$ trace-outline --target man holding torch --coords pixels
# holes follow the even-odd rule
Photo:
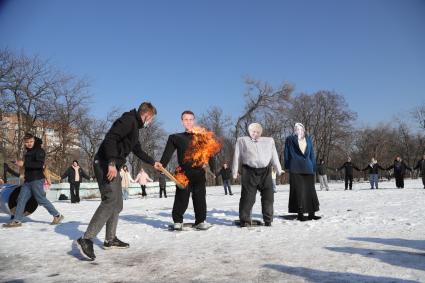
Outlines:
[[[143,161],[153,166],[157,169],[161,168],[160,164],[142,150],[139,140],[139,129],[147,127],[154,118],[157,112],[155,107],[150,102],[143,102],[139,108],[125,113],[115,121],[105,137],[95,157],[93,165],[101,196],[101,202],[92,218],[84,235],[75,242],[83,255],[89,259],[94,260],[95,256],[93,249],[93,243],[91,239],[95,238],[102,228],[106,225],[106,232],[104,246],[105,249],[118,248],[128,248],[129,244],[122,241],[117,238],[116,233],[119,215],[123,207],[123,203],[121,183],[121,177],[118,173],[121,168],[126,162],[126,157],[132,152]]]

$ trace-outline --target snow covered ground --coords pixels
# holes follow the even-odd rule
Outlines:
[[[395,189],[394,182],[382,182],[379,190],[368,190],[368,183],[354,184],[354,191],[342,191],[343,183],[331,183],[331,191],[318,191],[323,220],[303,222],[279,218],[278,215],[287,215],[288,195],[288,185],[280,186],[275,198],[275,216],[273,227],[237,228],[231,223],[238,218],[238,205],[241,187],[233,186],[234,196],[225,196],[221,187],[207,187],[208,221],[215,226],[207,231],[170,232],[166,229],[170,222],[173,197],[160,199],[157,192],[151,192],[148,199],[131,199],[125,202],[118,229],[118,237],[130,243],[130,250],[102,250],[104,230],[95,242],[96,262],[81,261],[72,241],[81,235],[98,205],[99,200],[83,201],[75,206],[65,202],[55,202],[56,207],[65,215],[65,222],[57,227],[49,225],[51,218],[45,209],[39,208],[20,228],[10,229],[0,228],[0,281],[29,282],[425,282],[425,192],[420,180],[406,180],[406,189]],[[255,218],[262,218],[259,194],[253,212]],[[185,220],[193,222],[193,210],[190,204]],[[0,223],[8,222],[8,215],[0,214]]]

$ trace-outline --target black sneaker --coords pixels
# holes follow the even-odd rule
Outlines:
[[[96,257],[94,253],[93,246],[93,242],[89,239],[85,239],[81,237],[76,242],[77,246],[79,249],[81,254],[86,258],[90,260],[94,260]]]
[[[104,241],[104,248],[107,249],[117,248],[118,249],[124,249],[129,248],[129,244],[124,242],[123,242],[116,237],[112,240],[108,241]]]
[[[272,226],[271,222],[265,222],[265,226],[269,226],[268,227]]]

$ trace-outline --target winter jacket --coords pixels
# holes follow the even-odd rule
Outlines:
[[[389,170],[394,169],[394,175],[397,177],[401,177],[405,175],[406,170],[412,171],[412,169],[406,165],[404,161],[400,161],[395,160],[393,165],[392,165],[385,170]]]
[[[417,164],[414,169],[415,170],[419,169],[423,177],[424,175],[425,177],[425,159],[422,159],[418,161]]]
[[[75,181],[75,170],[71,165],[64,173],[61,177],[61,179],[63,179],[68,178],[68,182],[71,183],[80,183],[82,182],[82,178],[84,178],[88,180],[90,180],[90,178],[84,171],[81,167],[78,169],[80,178],[79,177],[79,181]]]
[[[225,180],[230,180],[232,175],[232,172],[230,168],[225,168],[223,167],[216,175],[216,177],[219,177],[221,174],[222,179]]]
[[[345,170],[345,175],[349,176],[353,176],[353,169],[357,169],[355,170],[360,171],[360,169],[351,162],[347,162],[349,161],[345,162],[340,168],[337,169],[340,170],[344,168]]]
[[[166,186],[166,179],[164,175],[162,174],[160,174],[159,177],[159,184],[160,188],[165,188]]]
[[[123,170],[120,170],[121,182],[123,188],[128,188],[130,184],[130,182],[135,182],[135,180],[133,180],[130,174],[130,172],[127,172]]]
[[[316,169],[317,167],[317,173],[322,176],[323,176],[327,174],[327,167],[324,163],[322,164],[317,164]]]
[[[141,185],[145,185],[149,182],[153,182],[153,181],[148,175],[146,172],[143,172],[139,173],[134,181],[135,182],[140,184]]]
[[[305,137],[307,145],[304,155],[299,147],[298,138],[295,134],[286,138],[285,144],[284,155],[285,168],[291,172],[289,173],[306,174],[314,174],[316,168],[316,163],[313,145],[311,140],[309,136]]]
[[[35,137],[35,142],[33,148],[26,151],[24,158],[24,165],[25,171],[24,176],[25,182],[31,182],[37,180],[44,179],[45,177],[43,173],[43,169],[45,160],[45,151],[41,147],[43,141],[39,138]]]
[[[132,152],[143,161],[151,165],[154,165],[154,159],[142,150],[139,140],[139,129],[143,128],[144,123],[135,109],[129,112],[126,112],[119,118],[115,121],[102,142],[97,153],[96,158],[107,162],[114,162],[118,168],[125,164],[127,155]]]
[[[379,169],[382,170],[387,170],[383,168],[377,163],[372,164],[374,165],[370,164],[365,168],[361,171],[367,171],[368,169],[368,173],[371,174],[378,174]]]

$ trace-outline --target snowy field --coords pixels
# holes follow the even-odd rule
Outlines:
[[[303,222],[284,219],[277,216],[287,215],[288,195],[288,185],[280,186],[275,196],[275,218],[272,227],[238,228],[231,223],[238,218],[238,205],[241,187],[233,186],[234,196],[225,196],[221,187],[207,187],[208,221],[215,226],[207,231],[195,231],[171,232],[166,229],[171,220],[172,197],[160,199],[157,192],[148,192],[149,199],[135,198],[125,201],[118,228],[118,237],[130,243],[130,250],[102,250],[104,230],[95,241],[96,262],[81,261],[72,241],[81,235],[98,205],[99,200],[83,201],[75,206],[65,202],[55,202],[56,208],[65,215],[65,222],[57,227],[49,225],[51,218],[44,208],[39,208],[20,228],[10,229],[0,228],[0,282],[215,282],[425,282],[425,193],[420,179],[407,181],[405,190],[395,189],[394,182],[380,182],[380,190],[368,190],[368,183],[354,184],[354,191],[343,191],[343,183],[331,184],[331,191],[318,191],[322,220]],[[259,194],[253,212],[254,218],[262,219]],[[193,210],[191,204],[185,216],[186,221],[193,221]],[[0,213],[0,222],[5,223],[9,219],[7,215]]]

